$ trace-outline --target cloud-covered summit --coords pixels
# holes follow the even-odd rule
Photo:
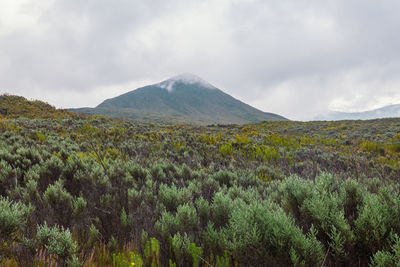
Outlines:
[[[176,83],[182,83],[191,85],[194,84],[198,84],[202,86],[203,87],[211,89],[216,89],[216,88],[206,81],[198,76],[191,73],[186,72],[179,75],[174,76],[169,79],[157,84],[160,87],[169,91],[172,91]]]

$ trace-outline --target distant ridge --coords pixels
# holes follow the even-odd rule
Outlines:
[[[364,120],[384,118],[400,117],[400,104],[393,104],[395,105],[390,105],[380,108],[363,112],[342,112],[332,111],[322,116],[318,116],[315,120]]]
[[[189,73],[185,73],[155,84],[139,88],[114,98],[108,99],[103,102],[95,108],[70,109],[71,111],[93,115],[94,114],[104,115],[126,120],[133,121],[168,123],[179,123],[205,125],[206,124],[240,124],[265,121],[288,120],[285,118],[273,113],[269,113],[261,111],[236,99],[217,88],[198,76]]]
[[[74,118],[83,117],[76,114],[62,109],[58,109],[42,101],[36,100],[28,100],[21,96],[4,94],[0,96],[0,118],[5,118],[10,119],[22,117],[29,118]]]

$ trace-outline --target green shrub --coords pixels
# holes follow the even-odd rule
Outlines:
[[[6,189],[16,186],[17,181],[16,178],[16,172],[9,163],[3,160],[0,160],[0,193],[4,194],[6,193]]]
[[[227,185],[231,184],[235,181],[237,180],[237,176],[235,174],[225,170],[221,170],[219,171],[213,175],[213,178],[222,185],[224,184]]]
[[[272,168],[268,166],[261,166],[256,169],[256,177],[263,181],[267,181],[268,182],[274,180],[282,180],[284,177],[280,174],[279,170]]]
[[[228,238],[229,246],[234,258],[243,263],[258,265],[262,264],[267,260],[273,265],[282,265],[297,264],[309,266],[321,266],[324,256],[322,246],[315,236],[313,231],[309,236],[305,236],[299,228],[295,224],[293,220],[282,211],[273,209],[272,206],[264,205],[254,204],[249,206],[245,205],[239,206],[233,211],[232,216],[229,222],[226,234]]]
[[[195,243],[191,243],[189,247],[189,252],[192,257],[192,262],[193,262],[192,266],[194,267],[198,267],[200,264],[203,256],[202,249],[201,247],[196,246],[196,244]]]
[[[323,174],[316,178],[315,185],[316,189],[310,198],[305,199],[301,207],[302,220],[309,225],[314,225],[316,229],[320,234],[323,240],[327,240],[331,248],[333,253],[338,259],[344,257],[344,246],[350,246],[353,241],[353,235],[350,226],[344,216],[343,196],[340,192],[338,193],[339,188],[335,181],[334,176]]]
[[[364,195],[366,195],[365,188],[356,181],[351,179],[349,179],[344,182],[343,187],[344,192],[345,190],[345,197],[343,201],[344,205],[344,207],[345,217],[351,226],[353,226],[354,221],[357,219],[358,215],[359,208],[362,204],[364,200]]]
[[[48,186],[46,190],[43,194],[43,200],[49,210],[50,208],[54,213],[51,219],[55,221],[55,222],[59,224],[66,225],[70,219],[72,211],[73,206],[73,197],[64,187],[64,183],[62,180],[58,180],[53,184]],[[77,213],[81,209],[80,204],[84,205],[84,201],[78,201],[80,202],[75,202],[77,210]]]
[[[178,189],[174,184],[170,187],[164,184],[161,184],[160,186],[158,195],[161,202],[164,204],[168,211],[176,211],[177,207],[186,203],[191,202],[192,198],[192,195],[189,190],[185,188],[181,189]]]
[[[147,263],[150,264],[155,267],[157,266],[161,266],[160,259],[160,249],[159,242],[158,240],[154,238],[150,238],[150,240],[147,240],[146,244],[145,242],[144,254],[146,258]]]
[[[76,256],[77,251],[78,247],[76,242],[72,240],[72,235],[68,229],[64,230],[64,228],[56,225],[52,227],[49,227],[45,224],[41,226],[38,225],[37,228],[36,238],[40,247],[44,247],[49,254],[56,254],[59,258],[59,262],[64,263],[69,261],[73,261]]]
[[[215,228],[213,223],[209,221],[205,229],[203,230],[202,234],[202,238],[204,249],[209,254],[221,254],[227,247],[227,243],[228,243],[226,235],[224,231],[223,230],[219,231]]]
[[[87,201],[82,197],[77,197],[79,198],[74,198],[72,201],[72,207],[73,213],[76,218],[81,217],[84,213],[86,209],[87,205]]]
[[[223,256],[218,256],[217,254],[216,259],[216,265],[214,266],[219,267],[228,267],[230,266],[229,261],[229,259],[227,251],[225,249]]]
[[[212,218],[214,223],[216,227],[220,228],[226,225],[230,219],[231,213],[233,209],[233,204],[231,199],[227,196],[221,192],[217,192],[213,198],[213,202],[211,206],[212,214]]]
[[[202,224],[204,224],[209,221],[210,215],[210,206],[207,200],[206,200],[202,197],[200,197],[200,198],[196,200],[196,204],[198,212],[199,218]]]
[[[187,235],[185,233],[183,236],[179,233],[176,233],[170,240],[170,245],[175,261],[178,265],[178,266],[182,266],[185,262],[186,264],[184,265],[189,265],[187,264],[189,261],[191,256],[189,252],[191,242]]]
[[[163,212],[159,220],[156,222],[155,227],[158,232],[163,238],[166,241],[171,234],[171,236],[178,232],[179,227],[178,223],[177,218],[170,213],[166,211],[164,212]]]
[[[366,255],[371,255],[384,248],[387,244],[387,239],[390,233],[389,224],[391,220],[391,214],[388,205],[380,199],[378,195],[372,194],[368,194],[365,196],[365,200],[359,211],[359,215],[355,223],[355,234],[358,245]]]
[[[228,142],[230,143],[226,143],[221,145],[219,150],[220,154],[224,157],[233,157],[234,149],[232,145],[232,142]]]
[[[44,134],[37,132],[36,133],[36,139],[40,142],[44,142],[46,140],[46,136]]]
[[[189,204],[186,204],[178,206],[176,214],[176,220],[178,224],[179,230],[179,231],[188,233],[197,231],[198,227],[198,218],[196,210],[194,206]]]
[[[278,190],[280,191],[281,197],[282,206],[284,210],[291,213],[296,219],[296,220],[301,221],[301,214],[300,209],[306,199],[310,198],[313,194],[313,188],[312,184],[299,178],[300,177],[292,176],[279,186]]]
[[[371,266],[381,267],[392,266],[399,266],[400,264],[400,240],[397,234],[392,234],[390,238],[392,242],[391,251],[379,251],[375,253],[371,259]]]
[[[124,207],[121,211],[120,218],[120,223],[123,228],[124,228],[128,227],[129,223],[127,214],[126,213]]]
[[[29,214],[32,212],[32,207],[23,204],[19,202],[15,202],[8,199],[0,196],[0,241],[6,241],[15,239],[24,229],[27,223]]]

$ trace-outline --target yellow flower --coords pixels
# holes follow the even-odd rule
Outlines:
[[[131,262],[131,265],[134,266],[136,264],[133,262]]]

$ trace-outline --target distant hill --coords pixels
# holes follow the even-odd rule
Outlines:
[[[80,117],[76,114],[65,110],[58,109],[44,102],[36,100],[28,100],[21,96],[2,94],[4,95],[0,95],[0,118],[8,118],[8,119],[21,117],[32,118],[55,118],[76,117]]]
[[[160,83],[139,88],[114,98],[108,99],[96,107],[92,108],[70,109],[72,111],[80,113],[105,115],[124,120],[148,122],[184,123],[195,124],[238,124],[265,121],[288,120],[276,114],[261,111],[234,98],[200,78],[192,74],[183,74],[164,81]]]
[[[332,111],[327,114],[323,116],[320,116],[315,119],[320,120],[367,120],[372,119],[385,118],[400,117],[400,104],[397,104],[393,105],[389,105],[381,108],[363,112],[356,112],[352,113],[340,112]]]

